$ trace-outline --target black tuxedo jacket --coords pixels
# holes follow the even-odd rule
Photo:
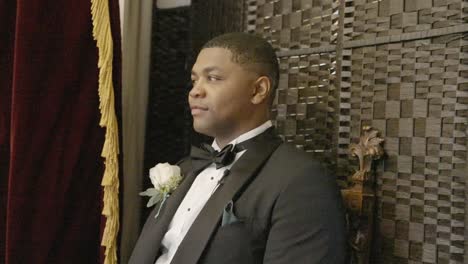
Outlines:
[[[231,168],[231,172],[210,198],[196,219],[181,243],[171,263],[176,264],[255,264],[266,263],[271,264],[344,263],[346,243],[345,234],[344,210],[335,177],[328,174],[324,168],[305,153],[288,144],[284,143],[270,130],[253,139],[251,146]],[[181,184],[168,199],[163,206],[157,219],[154,218],[158,207],[150,214],[134,249],[129,264],[154,264],[161,251],[160,244],[177,209],[201,168],[197,168],[189,158],[180,163],[184,178]],[[226,208],[232,200],[236,221],[223,225],[221,219]]]

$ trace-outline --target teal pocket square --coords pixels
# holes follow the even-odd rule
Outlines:
[[[239,222],[239,220],[235,214],[234,211],[234,204],[232,200],[225,206],[225,207],[223,211],[222,220],[222,226],[223,226]]]

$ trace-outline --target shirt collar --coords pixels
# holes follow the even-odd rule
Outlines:
[[[267,121],[261,125],[247,132],[242,134],[238,137],[230,142],[228,143],[235,145],[239,143],[243,142],[256,136],[262,133],[272,126],[272,124],[271,120]],[[213,140],[212,147],[219,152],[220,148],[215,140]]]

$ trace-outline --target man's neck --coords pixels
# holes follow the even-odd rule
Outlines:
[[[225,146],[231,143],[235,140],[241,137],[244,137],[244,134],[247,138],[243,140],[245,140],[250,138],[253,137],[252,135],[248,135],[248,133],[253,132],[254,136],[256,136],[257,134],[261,134],[264,131],[269,127],[271,126],[271,122],[270,120],[266,120],[254,126],[247,129],[245,129],[240,132],[224,137],[216,137],[215,140],[216,143],[219,147],[221,149]],[[259,131],[253,131],[257,129],[259,129]],[[243,141],[242,138],[241,141]]]

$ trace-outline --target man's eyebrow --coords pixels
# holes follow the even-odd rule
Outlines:
[[[209,66],[211,67],[207,67],[202,70],[203,73],[208,73],[212,71],[218,70],[221,71],[221,68],[220,68],[216,66]],[[192,70],[191,73],[193,75],[197,75],[197,73]]]

